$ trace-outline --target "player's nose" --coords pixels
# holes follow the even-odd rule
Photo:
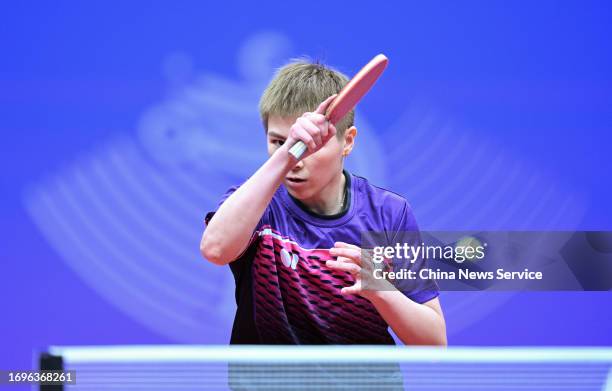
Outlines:
[[[305,161],[301,160],[296,163],[296,164],[292,169],[293,172],[296,172],[302,170],[304,166],[304,162]]]

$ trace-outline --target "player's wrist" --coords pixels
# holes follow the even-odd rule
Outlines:
[[[281,146],[273,153],[272,158],[274,162],[277,167],[283,167],[283,177],[287,173],[294,167],[297,162],[297,160],[289,153],[290,147],[289,143],[286,142]]]

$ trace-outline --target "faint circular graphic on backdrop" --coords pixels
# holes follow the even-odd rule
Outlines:
[[[388,176],[389,186],[407,198],[412,206],[421,230],[434,231],[478,231],[550,229],[557,230],[560,224],[570,230],[578,224],[586,209],[585,197],[572,191],[560,181],[549,176],[538,167],[519,157],[510,155],[502,146],[475,136],[473,132],[456,126],[447,118],[433,109],[431,103],[413,102],[385,133],[386,137],[384,141],[386,163],[394,174]],[[441,299],[446,318],[449,337],[466,329],[507,302],[516,292],[493,292],[485,290],[476,292],[442,292]],[[563,243],[559,243],[558,254],[562,249]]]

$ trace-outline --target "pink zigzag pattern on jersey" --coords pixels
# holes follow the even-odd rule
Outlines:
[[[304,249],[293,240],[266,226],[260,231],[253,263],[255,319],[262,343],[343,344],[392,344],[393,340],[387,332],[387,325],[370,302],[359,296],[345,296],[340,293],[340,289],[354,284],[354,278],[350,273],[331,270],[324,263],[331,258],[328,249]],[[292,260],[295,253],[299,257],[295,269],[283,262],[281,251],[289,253]]]

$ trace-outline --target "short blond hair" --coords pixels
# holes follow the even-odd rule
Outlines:
[[[301,115],[305,112],[315,111],[319,104],[330,96],[339,92],[349,81],[348,77],[335,69],[307,59],[296,59],[277,70],[276,74],[263,93],[259,105],[260,114],[266,133],[268,126],[268,119],[272,116],[284,117]],[[345,130],[354,125],[354,110],[351,110],[336,126],[338,136],[344,135]]]

